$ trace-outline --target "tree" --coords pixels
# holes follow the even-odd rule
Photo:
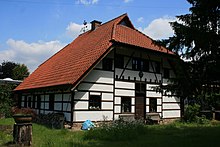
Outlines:
[[[207,93],[209,93],[211,89],[205,90],[209,87],[212,87],[216,85],[220,86],[220,30],[220,0],[212,0],[214,1],[206,0],[186,0],[193,6],[189,9],[191,14],[188,14],[177,16],[178,21],[170,23],[174,31],[174,36],[169,38],[168,40],[163,40],[161,44],[166,44],[168,48],[180,55],[181,58],[186,59],[191,61],[183,63],[186,68],[179,71],[186,73],[188,80],[182,80],[184,79],[181,75],[177,75],[177,81],[173,82],[177,85],[181,85],[179,91],[181,91],[183,96],[190,97],[194,99],[198,98],[201,103],[205,99],[200,99],[206,97]],[[218,89],[216,93],[220,92]],[[185,89],[190,89],[190,93],[188,90]]]
[[[8,117],[11,115],[10,110],[13,105],[13,91],[12,93],[13,89],[17,86],[16,85],[10,84],[3,84],[5,85],[0,85],[0,114],[4,114],[7,118]]]
[[[22,80],[29,75],[28,69],[26,65],[22,64],[19,64],[13,68],[12,73],[12,78],[18,80]]]
[[[4,61],[2,64],[0,74],[0,79],[9,78],[11,78],[17,80],[22,80],[29,75],[29,72],[27,66],[23,64],[16,63],[9,61]]]
[[[0,71],[4,73],[2,74],[0,74],[0,79],[8,78],[12,78],[12,72],[13,68],[15,68],[17,64],[13,62],[8,61],[4,61],[2,64],[1,68],[3,68],[1,70],[3,71]]]

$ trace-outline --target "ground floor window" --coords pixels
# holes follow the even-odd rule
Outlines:
[[[101,110],[101,96],[99,95],[90,95],[89,100],[89,110]]]
[[[150,98],[149,103],[150,103],[149,108],[150,106],[149,111],[150,112],[157,112],[157,99],[155,98]]]
[[[124,113],[131,113],[131,98],[129,97],[122,97],[121,100],[121,112]]]
[[[49,110],[53,111],[54,109],[54,94],[50,94],[49,97]]]

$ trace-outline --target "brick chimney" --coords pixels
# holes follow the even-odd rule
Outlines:
[[[91,30],[94,30],[101,25],[102,22],[95,20],[94,19],[91,23]]]

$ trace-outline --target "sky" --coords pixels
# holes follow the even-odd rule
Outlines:
[[[103,23],[108,21],[125,13],[127,13],[135,28],[156,40],[159,39],[164,39],[173,35],[173,31],[168,22],[176,21],[176,16],[189,13],[190,6],[186,0],[0,0],[0,64],[4,61],[11,61],[13,62],[27,65],[30,72],[32,72],[42,63],[55,53],[74,40],[78,35],[82,33],[83,23],[86,20],[89,30],[91,21],[96,20],[103,22]]]

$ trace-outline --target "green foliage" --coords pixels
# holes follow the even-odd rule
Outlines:
[[[146,146],[161,147],[161,142],[163,146],[194,147],[204,147],[211,146],[216,147],[220,145],[217,140],[220,136],[220,122],[216,121],[211,124],[200,125],[195,123],[183,123],[177,122],[167,125],[158,125],[144,126],[142,135],[138,135],[138,137],[134,136],[137,139],[129,139],[116,141],[108,140],[88,139],[84,139],[88,132],[82,131],[60,130],[54,129],[50,129],[44,126],[33,123],[33,142],[32,146],[41,147],[61,147],[59,146],[66,147],[81,147],[79,146],[88,147],[94,147],[98,146],[103,147],[103,146],[108,147],[117,146],[115,147],[124,146],[128,147],[141,146]],[[12,133],[8,133],[0,131],[0,146],[14,146],[7,143],[13,141]],[[9,125],[13,125],[13,119],[0,119],[0,125],[5,124]]]
[[[29,72],[27,66],[23,64],[16,63],[9,61],[4,61],[0,67],[1,67],[1,71],[0,72],[3,72],[3,74],[0,74],[0,79],[9,78],[11,78],[17,80],[22,80],[29,75]]]
[[[13,62],[8,61],[4,61],[2,64],[1,69],[2,67],[1,71],[2,70],[1,72],[3,72],[3,74],[0,74],[0,79],[8,78],[12,78],[12,75],[13,71],[12,73],[13,68],[15,68],[17,64]]]
[[[105,124],[98,128],[95,128],[86,132],[85,137],[85,139],[91,139],[106,140],[119,141],[124,140],[128,140],[135,139],[139,136],[144,134],[145,132],[144,125],[142,121],[131,121],[127,122],[122,120],[119,120],[109,124]]]
[[[15,85],[11,84],[8,84],[4,85],[0,85],[0,103],[1,101],[0,106],[0,113],[6,114],[5,115],[6,117],[10,117],[11,115],[11,111],[10,111],[14,101],[13,100],[13,94],[12,92],[15,87]]]
[[[184,120],[188,122],[195,122],[196,121],[198,116],[199,116],[200,110],[200,105],[196,104],[192,105],[190,105],[186,106],[185,112],[184,115]]]
[[[22,80],[29,75],[29,72],[27,66],[23,64],[16,64],[18,65],[14,67],[12,71],[12,79],[21,80]]]

